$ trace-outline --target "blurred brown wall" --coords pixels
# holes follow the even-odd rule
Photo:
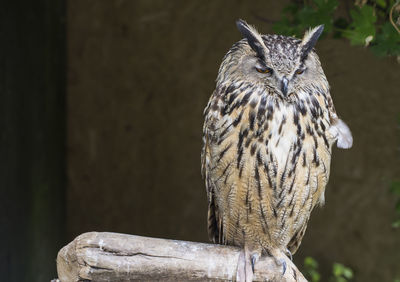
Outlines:
[[[272,22],[279,19],[281,10],[288,1],[189,1],[69,0],[68,5],[68,164],[67,223],[69,240],[86,231],[110,231],[159,237],[198,241],[207,241],[206,222],[206,193],[200,174],[200,157],[202,122],[202,111],[215,86],[214,82],[221,59],[232,44],[241,38],[233,22],[243,17],[264,33],[272,32]],[[354,136],[354,146],[350,151],[334,150],[331,178],[327,190],[326,207],[315,210],[303,243],[294,261],[300,266],[305,255],[314,256],[320,263],[324,273],[329,272],[333,262],[341,262],[355,269],[356,281],[392,281],[396,274],[400,278],[400,231],[391,230],[391,222],[394,218],[394,199],[387,189],[391,180],[400,179],[400,144],[397,120],[400,114],[400,68],[393,58],[376,58],[366,49],[350,46],[348,41],[328,38],[320,41],[316,46],[330,84],[337,111],[350,126]],[[258,16],[266,18],[263,22]]]

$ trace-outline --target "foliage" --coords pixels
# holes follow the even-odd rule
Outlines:
[[[344,37],[350,40],[350,45],[370,46],[373,53],[379,56],[400,56],[400,31],[397,25],[400,20],[400,0],[356,0],[353,7],[346,7],[342,1],[334,0],[311,0],[307,1],[293,1],[283,9],[282,19],[274,25],[275,32],[286,35],[293,35],[300,38],[307,28],[316,26],[321,24],[325,25],[324,34],[332,33],[336,37]],[[338,6],[342,4],[345,6],[345,12],[339,12]],[[337,16],[340,13],[345,16]]]
[[[294,3],[290,3],[283,11],[282,20],[274,25],[274,30],[278,33],[286,35],[295,35],[300,37],[304,32],[305,29],[319,25],[324,23],[324,29],[325,33],[331,31],[333,27],[333,20],[332,22],[333,15],[338,5],[338,0],[313,0],[312,5],[305,5],[301,7],[299,4]]]
[[[375,26],[376,18],[374,10],[371,6],[365,5],[358,9],[351,10],[350,13],[352,20],[349,26],[349,28],[343,31],[343,36],[349,39],[352,45],[368,45],[368,38],[375,38]]]
[[[332,275],[329,279],[329,281],[334,282],[342,282],[351,281],[354,275],[353,276],[353,271],[348,267],[347,267],[342,264],[338,263],[334,263],[332,269]],[[304,265],[305,275],[308,280],[312,282],[317,282],[321,281],[321,276],[318,271],[318,263],[314,258],[310,257],[306,257],[304,261]]]
[[[377,34],[376,39],[376,44],[374,44],[371,48],[374,53],[379,56],[387,56],[385,55],[393,56],[400,55],[400,36],[390,23],[386,22],[382,27],[382,33]]]
[[[318,268],[318,264],[317,262],[314,258],[307,256],[304,261],[305,274],[308,281],[315,282],[319,282],[320,280],[320,275],[317,270]]]
[[[350,281],[353,277],[353,272],[350,268],[345,266],[342,264],[338,263],[334,263],[333,266],[333,276],[331,280],[331,281],[338,282],[343,282]]]

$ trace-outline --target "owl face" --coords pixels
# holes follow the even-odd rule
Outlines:
[[[304,36],[303,40],[279,35],[268,35],[262,36],[253,28],[243,21],[239,20],[237,24],[239,31],[243,34],[244,39],[235,44],[227,55],[225,59],[231,62],[229,65],[222,64],[221,70],[225,72],[224,77],[231,75],[233,80],[251,81],[251,83],[256,84],[263,85],[280,98],[289,101],[292,99],[291,95],[297,92],[300,86],[309,85],[317,75],[323,74],[317,55],[312,50],[323,30],[323,26],[319,26],[311,30]]]

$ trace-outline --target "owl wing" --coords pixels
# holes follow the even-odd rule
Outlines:
[[[250,95],[257,92],[244,86],[240,91],[234,92],[228,87],[227,91],[216,90],[210,100],[204,112],[205,120],[203,131],[202,172],[206,183],[208,198],[208,228],[210,240],[222,244],[243,241],[243,233],[235,231],[257,224],[250,229],[268,233],[267,221],[275,220],[274,214],[269,212],[269,204],[275,193],[271,187],[275,187],[276,169],[276,158],[272,155],[268,161],[261,151],[263,134],[267,139],[271,129],[267,127],[266,119],[270,116],[273,106],[268,104],[266,97],[257,102],[261,105],[256,112],[254,105],[248,107]],[[253,198],[262,198],[262,203],[258,201],[251,203]],[[266,159],[265,167],[260,164]],[[263,223],[259,223],[261,215]],[[261,97],[257,93],[256,97]]]
[[[305,223],[302,226],[299,231],[294,234],[287,246],[287,248],[291,253],[292,255],[295,254],[299,247],[305,234],[308,222],[309,219],[307,219]]]
[[[215,122],[213,117],[208,115],[209,110],[210,112],[211,100],[207,106],[204,111],[205,121],[203,128],[203,145],[201,155],[201,161],[202,165],[201,168],[202,176],[205,181],[208,201],[208,218],[207,216],[208,233],[209,239],[215,243],[221,243],[221,239],[222,233],[220,219],[215,197],[215,186],[211,178],[210,174],[211,154],[210,141],[213,137],[213,133],[210,131],[210,127],[212,127],[213,122]]]
[[[206,188],[208,201],[208,218],[207,216],[208,233],[209,239],[215,243],[219,243],[219,232],[220,230],[218,222],[218,209],[216,205],[215,197],[214,186],[210,177],[209,173],[210,153],[207,132],[204,137],[205,141],[203,145],[202,156],[202,174],[206,184]]]

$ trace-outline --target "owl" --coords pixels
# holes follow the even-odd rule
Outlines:
[[[210,239],[216,243],[240,246],[242,250],[238,264],[237,281],[252,281],[254,266],[260,256],[265,255],[273,256],[277,263],[282,262],[285,271],[282,254],[294,254],[302,241],[311,212],[315,206],[324,204],[324,191],[329,178],[332,147],[336,141],[339,148],[351,148],[353,140],[349,127],[337,116],[330,94],[329,85],[314,47],[323,30],[322,25],[309,30],[302,39],[278,35],[261,35],[243,20],[237,20],[237,26],[244,39],[235,43],[224,57],[217,76],[216,87],[204,111],[202,159],[202,173],[205,180],[208,199],[208,231]]]

